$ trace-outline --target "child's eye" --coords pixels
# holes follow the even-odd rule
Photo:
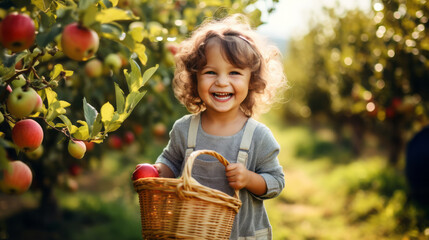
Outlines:
[[[236,71],[233,71],[229,73],[232,75],[241,75],[241,73]]]
[[[216,74],[214,71],[208,71],[203,74],[206,74],[211,75]]]

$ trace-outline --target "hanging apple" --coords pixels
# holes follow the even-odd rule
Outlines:
[[[42,102],[40,97],[37,93],[33,88],[29,88],[25,89],[21,87],[14,89],[8,97],[7,102],[7,108],[10,113],[17,118],[23,118],[28,116],[33,113],[37,109],[38,111],[41,107]]]
[[[85,61],[92,57],[97,52],[99,45],[99,37],[95,31],[80,25],[77,23],[73,23],[66,26],[63,31],[61,39],[61,43],[62,49],[65,55],[74,60],[79,61]]]
[[[41,158],[42,154],[43,156],[44,150],[43,145],[40,145],[39,147],[32,151],[29,151],[25,152],[25,154],[28,158],[32,160],[36,160],[40,158]]]
[[[103,71],[103,65],[101,61],[97,59],[92,59],[85,64],[85,72],[87,75],[88,76],[92,78],[100,77],[102,75]]]
[[[126,144],[131,144],[135,141],[135,137],[134,133],[130,131],[126,131],[124,134],[123,139]]]
[[[106,66],[110,69],[111,69],[115,72],[119,71],[122,66],[122,62],[121,58],[118,54],[114,53],[110,53],[105,59],[104,62]]]
[[[86,150],[86,146],[84,142],[83,141],[75,140],[70,140],[68,144],[68,151],[71,156],[78,159],[82,159],[85,154]]]
[[[43,136],[44,136],[42,127],[37,122],[32,119],[25,119],[17,122],[12,130],[12,139],[16,146],[25,151],[32,151],[38,148],[41,144],[43,140]]]
[[[0,178],[0,190],[5,193],[10,194],[20,194],[26,192],[29,188],[32,182],[32,172],[30,168],[26,164],[21,161],[11,161],[7,170],[3,170],[3,179]]]
[[[108,146],[113,149],[121,149],[122,147],[122,139],[117,135],[114,134],[110,136],[107,141],[108,142]]]
[[[5,17],[1,23],[0,32],[1,39],[0,39],[3,46],[15,52],[19,52],[29,48],[34,42],[35,38],[35,25],[33,21],[29,16],[25,14],[11,13]]]

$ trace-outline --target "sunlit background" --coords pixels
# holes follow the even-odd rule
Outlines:
[[[226,1],[120,0],[118,6],[140,17],[138,21],[124,21],[112,25],[110,38],[114,39],[117,29],[122,40],[135,27],[142,29],[132,32],[136,38],[141,37],[147,59],[146,65],[138,65],[143,69],[158,65],[156,73],[143,88],[147,93],[124,124],[101,143],[93,145],[82,160],[73,159],[67,153],[62,134],[47,130],[44,156],[35,160],[22,153],[16,155],[32,167],[35,178],[31,191],[19,196],[0,193],[0,240],[47,240],[141,239],[139,203],[130,178],[137,163],[153,163],[168,142],[168,132],[176,119],[189,112],[174,99],[171,81],[174,70],[175,41],[180,42],[206,17],[219,17],[226,13],[246,13],[260,32],[281,50],[289,86],[284,93],[283,101],[259,119],[271,129],[281,147],[279,159],[286,175],[286,187],[279,197],[265,201],[274,234],[274,240],[415,240],[429,239],[429,219],[428,138],[427,134],[429,103],[429,2],[425,0],[293,0]],[[99,109],[104,101],[115,102],[113,82],[126,89],[124,77],[118,70],[106,69],[101,77],[92,78],[84,71],[86,63],[70,61],[61,55],[41,58],[37,69],[40,75],[49,77],[53,64],[62,63],[64,67],[75,71],[73,77],[61,82],[57,91],[59,98],[72,104],[68,113],[71,119],[82,119],[82,97]],[[124,62],[122,68],[131,69],[127,59],[137,56],[116,42],[103,37],[96,57],[103,61],[110,53],[119,54]],[[54,12],[50,19],[63,24],[78,16],[71,7],[66,11]],[[44,14],[40,24],[49,24]],[[95,6],[91,11],[101,10]]]

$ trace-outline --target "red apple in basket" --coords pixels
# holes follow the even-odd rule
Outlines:
[[[159,174],[156,168],[152,165],[147,163],[142,163],[144,164],[139,164],[137,165],[135,170],[132,175],[132,180],[134,181],[140,178],[155,177],[159,177]]]

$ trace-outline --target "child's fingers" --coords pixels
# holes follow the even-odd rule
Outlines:
[[[153,164],[153,167],[159,172],[160,172],[160,168],[159,164]]]

